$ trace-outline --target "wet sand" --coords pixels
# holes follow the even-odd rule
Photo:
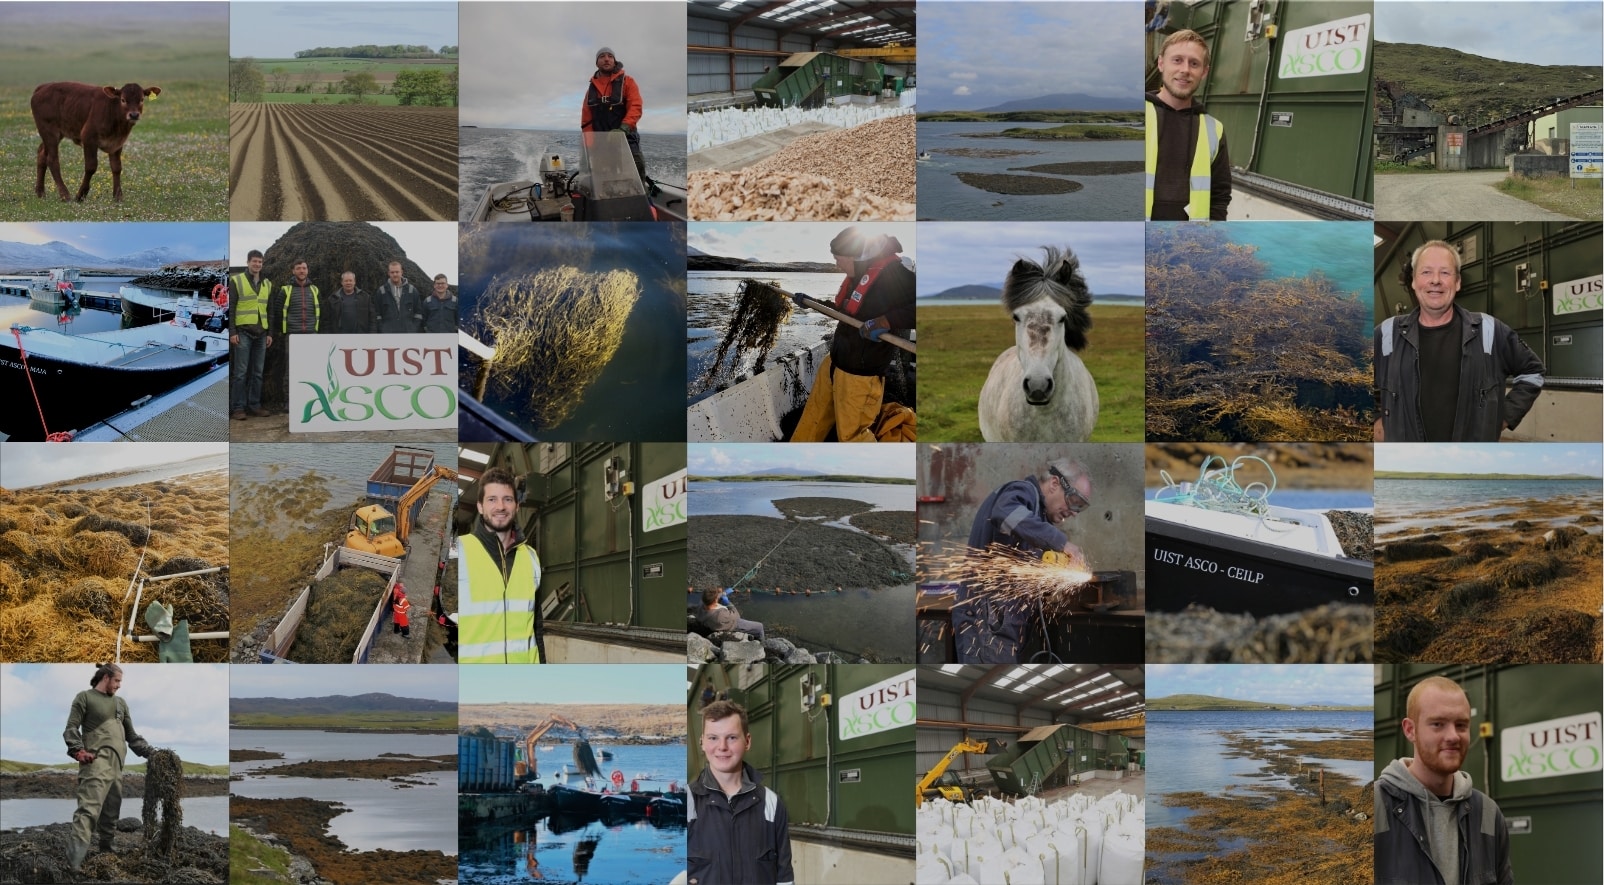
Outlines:
[[[1597,663],[1600,659],[1601,550],[1596,497],[1564,496],[1549,500],[1509,499],[1423,515],[1404,506],[1378,507],[1376,523],[1376,660],[1380,662],[1479,663],[1516,661],[1534,663]],[[1544,542],[1544,533],[1555,531],[1554,541]]]
[[[384,849],[361,853],[349,851],[343,842],[327,833],[328,822],[346,809],[338,803],[301,798],[285,799],[253,799],[235,795],[230,797],[230,817],[233,822],[246,824],[255,832],[274,834],[293,851],[311,861],[319,876],[338,885],[400,885],[457,879],[457,859],[436,851],[395,851]]]
[[[1286,741],[1275,737],[1257,738],[1227,731],[1227,757],[1252,758],[1263,763],[1259,776],[1268,782],[1245,788],[1229,788],[1223,796],[1194,791],[1170,794],[1164,804],[1193,810],[1184,828],[1165,827],[1148,829],[1146,883],[1153,885],[1222,885],[1249,882],[1265,885],[1338,885],[1371,881],[1373,864],[1372,823],[1354,818],[1356,812],[1368,813],[1372,805],[1371,786],[1361,786],[1352,779],[1329,771],[1324,774],[1324,802],[1316,769],[1303,763],[1307,759],[1370,760],[1373,752],[1372,731],[1336,732],[1329,738]]]

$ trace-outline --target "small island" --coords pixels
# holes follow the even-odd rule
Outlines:
[[[1269,703],[1194,694],[1180,694],[1157,698],[1149,698],[1146,708],[1150,711],[1354,711],[1371,710],[1373,707],[1362,705]]]
[[[999,132],[977,133],[960,133],[961,137],[974,138],[1015,138],[1041,140],[1085,140],[1089,141],[1120,140],[1141,140],[1145,138],[1144,130],[1140,128],[1078,124],[1066,124],[1049,128],[1012,127]]]

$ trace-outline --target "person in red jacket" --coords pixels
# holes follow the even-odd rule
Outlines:
[[[398,582],[394,589],[392,598],[393,631],[405,637],[410,637],[409,615],[411,607],[403,585]]]
[[[582,132],[624,131],[635,163],[643,184],[648,181],[637,127],[644,110],[639,88],[635,80],[624,72],[623,66],[616,58],[611,48],[605,46],[598,49],[595,59],[596,71],[589,82],[582,108],[581,127]]]

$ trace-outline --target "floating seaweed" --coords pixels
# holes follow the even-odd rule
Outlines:
[[[769,352],[777,341],[781,327],[791,318],[792,304],[783,291],[771,283],[748,279],[740,283],[740,297],[717,352],[706,373],[703,383],[710,384],[718,374],[727,353],[734,347],[732,367],[741,365],[747,351],[757,351],[753,371],[762,371]]]
[[[504,396],[520,404],[535,427],[548,428],[562,423],[581,402],[586,387],[599,376],[620,347],[626,322],[642,291],[637,275],[630,271],[585,272],[573,267],[561,267],[492,281],[479,301],[475,316],[464,318],[464,326],[479,339],[493,342],[497,352],[489,368],[489,382]]]
[[[1147,435],[1150,440],[1237,440],[1366,441],[1371,439],[1373,416],[1370,309],[1356,294],[1337,290],[1329,278],[1317,271],[1306,277],[1271,278],[1255,247],[1231,243],[1222,229],[1207,225],[1155,224],[1147,230]]]

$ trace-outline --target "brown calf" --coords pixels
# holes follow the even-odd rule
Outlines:
[[[133,82],[119,88],[71,82],[55,82],[41,85],[32,93],[31,108],[41,140],[36,159],[36,197],[44,197],[44,175],[48,166],[63,202],[70,198],[60,170],[59,146],[63,137],[83,146],[85,155],[84,177],[76,198],[81,203],[90,189],[90,183],[98,165],[97,151],[107,152],[113,179],[113,199],[121,201],[122,149],[134,126],[140,118],[145,98],[161,94],[160,87],[143,88]]]

